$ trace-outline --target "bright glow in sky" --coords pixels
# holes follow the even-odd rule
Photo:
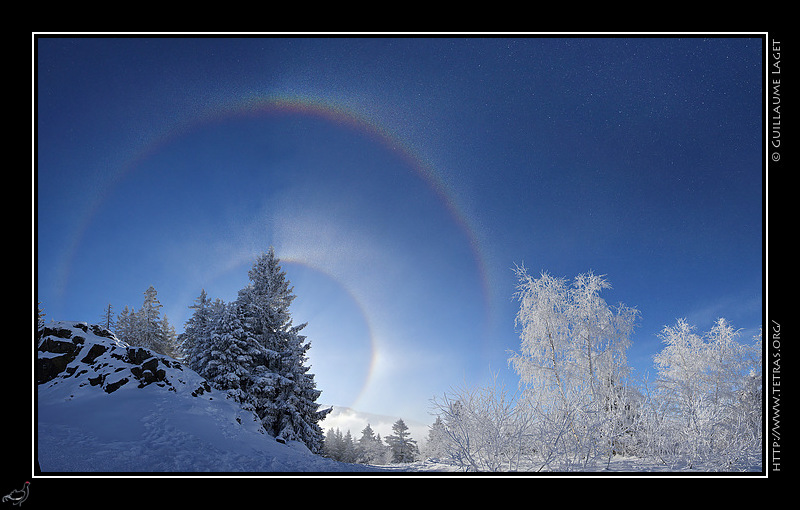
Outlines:
[[[36,156],[35,287],[48,319],[98,321],[106,305],[141,307],[144,291],[153,284],[169,319],[180,333],[202,288],[210,297],[233,301],[257,255],[274,245],[297,295],[292,311],[295,324],[306,322],[312,368],[324,403],[430,423],[429,399],[463,383],[480,384],[495,369],[514,386],[517,380],[507,365],[508,351],[517,349],[514,264],[568,278],[590,270],[606,276],[613,286],[604,299],[638,308],[642,315],[628,359],[640,373],[651,370],[661,328],[684,316],[704,332],[722,315],[750,339],[762,321],[762,38],[71,38],[40,37],[35,42]]]

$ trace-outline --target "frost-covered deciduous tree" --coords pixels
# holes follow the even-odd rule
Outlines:
[[[600,293],[611,286],[605,278],[591,272],[579,275],[573,282],[544,273],[538,278],[532,278],[522,266],[516,270],[519,282],[516,296],[521,304],[516,320],[521,339],[520,351],[512,355],[509,361],[519,375],[524,388],[523,400],[533,416],[534,440],[546,466],[557,459],[563,470],[584,466],[600,457],[613,455],[616,442],[626,431],[628,418],[624,411],[630,408],[624,383],[629,372],[626,354],[638,315],[638,310],[622,305],[611,307],[600,297]]]
[[[742,426],[742,434],[746,436],[753,449],[761,452],[763,422],[762,417],[763,408],[762,365],[762,332],[760,327],[758,333],[754,336],[752,345],[744,348],[744,360],[743,381],[739,390],[739,400],[736,406],[736,414],[740,417]]]
[[[725,319],[719,319],[705,335],[695,334],[695,328],[684,319],[679,319],[674,326],[665,326],[660,335],[664,347],[654,358],[658,373],[655,392],[659,408],[659,434],[669,439],[669,444],[663,445],[659,454],[670,463],[684,463],[691,468],[699,465],[703,469],[723,470],[736,469],[748,464],[749,458],[760,455],[761,443],[760,420],[761,407],[760,370],[760,336],[756,338],[756,346],[747,346],[736,341],[739,334]]]
[[[530,444],[529,431],[531,417],[525,405],[515,401],[494,373],[489,384],[476,388],[463,386],[432,400],[437,419],[431,430],[431,444],[428,448],[434,448],[438,455],[468,471],[484,471],[519,470],[521,460],[527,455]]]
[[[624,305],[610,307],[599,295],[610,286],[604,277],[589,272],[570,281],[544,273],[538,278],[530,277],[524,268],[517,268],[519,309],[520,350],[508,359],[520,378],[521,396],[509,399],[502,388],[458,389],[433,402],[439,416],[431,433],[437,452],[444,451],[447,458],[468,470],[486,471],[523,469],[542,470],[586,470],[604,460],[608,468],[614,455],[633,455],[657,460],[673,468],[696,467],[705,470],[750,470],[760,464],[763,437],[761,417],[762,409],[761,332],[750,345],[737,342],[739,334],[726,320],[719,318],[708,333],[699,336],[683,318],[660,332],[664,347],[654,359],[658,372],[655,382],[631,380],[626,354],[639,312]]]

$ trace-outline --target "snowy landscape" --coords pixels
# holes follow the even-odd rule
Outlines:
[[[620,305],[613,313],[597,295],[605,280],[594,275],[580,275],[571,291],[563,281],[544,274],[537,280],[519,268],[523,350],[512,360],[533,391],[515,398],[496,382],[481,388],[461,388],[432,400],[439,412],[429,428],[415,423],[414,438],[401,418],[392,424],[392,435],[386,428],[393,418],[361,414],[354,410],[314,404],[306,417],[290,405],[296,397],[280,403],[280,393],[259,393],[261,401],[242,389],[251,378],[265,378],[271,390],[280,376],[257,367],[245,373],[239,364],[210,382],[183,363],[163,353],[163,330],[149,348],[130,345],[102,326],[79,322],[40,322],[37,334],[37,463],[43,473],[166,473],[227,472],[250,473],[321,473],[342,472],[366,474],[494,472],[499,473],[644,473],[761,472],[760,342],[749,348],[734,342],[735,331],[722,320],[702,339],[684,321],[663,331],[666,348],[655,359],[661,367],[660,391],[645,397],[638,388],[621,384],[627,332],[637,313]],[[206,373],[229,354],[216,333],[208,337],[218,343],[203,348]],[[572,351],[577,337],[597,340],[589,350],[589,367],[598,375],[586,381],[580,352]],[[271,251],[254,264],[253,276],[259,267],[283,283],[283,275]],[[311,373],[308,378],[284,377],[285,384],[314,379]],[[241,327],[228,340],[245,337]],[[323,426],[329,414],[332,418],[323,439]],[[253,284],[241,294],[252,299]],[[281,417],[292,412],[294,421]],[[313,398],[320,394],[310,386]]]
[[[130,369],[138,366],[126,360],[128,346],[111,337],[100,336],[85,323],[54,322],[47,324],[47,333],[40,342],[39,363],[60,357],[58,343],[76,345],[75,360],[66,365],[73,376],[64,373],[53,379],[39,384],[37,399],[37,460],[44,474],[69,475],[79,473],[194,473],[211,472],[265,474],[274,473],[351,473],[358,475],[433,473],[455,474],[464,472],[459,467],[432,458],[404,464],[373,466],[338,462],[312,453],[300,442],[279,443],[264,433],[253,414],[243,411],[240,406],[217,391],[196,391],[205,387],[205,381],[191,370],[179,367],[178,363],[148,351],[146,361],[156,359],[164,374],[162,380],[142,387]],[[618,457],[600,472],[670,472],[665,466],[635,458]],[[351,424],[359,422],[356,413],[349,410]],[[108,391],[125,378],[129,381],[113,391]],[[103,353],[90,361],[91,353],[106,349]],[[104,383],[92,384],[100,376]],[[77,337],[84,339],[82,343],[72,341]],[[363,415],[366,420],[380,417]]]
[[[37,435],[38,461],[43,472],[224,472],[347,471],[368,469],[355,466],[347,466],[313,454],[299,442],[280,443],[266,434],[254,414],[246,411],[222,392],[209,389],[204,379],[171,359],[143,349],[139,366],[128,357],[128,346],[112,337],[99,336],[84,323],[56,322],[47,325],[39,353],[39,364],[48,364],[66,355],[74,359],[58,377],[39,384],[37,399]],[[134,375],[147,360],[156,361],[150,374],[164,370],[160,380],[141,386],[143,379]],[[59,353],[69,348],[68,343],[77,349],[71,354]],[[90,353],[104,352],[93,359]]]
[[[361,34],[86,34],[33,33],[33,275],[35,313],[33,370],[32,457],[35,475],[54,478],[135,477],[440,477],[631,476],[765,478],[780,468],[780,324],[766,315],[766,221],[765,94],[776,69],[766,70],[767,34],[707,34]],[[31,489],[31,503],[42,487],[19,479],[1,493]],[[309,493],[317,505],[330,495]]]

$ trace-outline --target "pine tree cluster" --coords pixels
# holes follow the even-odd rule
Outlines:
[[[114,331],[116,337],[130,345],[144,347],[177,359],[181,357],[176,332],[166,315],[161,315],[162,305],[159,300],[155,288],[151,285],[144,293],[143,304],[139,310],[125,306],[120,314],[114,320],[111,304],[107,305],[106,309],[102,315],[100,325],[111,331]]]
[[[296,296],[271,246],[268,252],[259,256],[249,272],[250,283],[238,292],[238,298],[230,303],[209,299],[204,289],[190,308],[193,312],[185,326],[185,331],[178,335],[166,316],[161,314],[162,306],[152,285],[145,292],[142,306],[137,310],[126,305],[115,318],[110,303],[100,317],[99,325],[113,332],[118,339],[132,346],[144,347],[182,362],[203,377],[215,388],[226,393],[243,407],[256,413],[265,431],[280,441],[302,441],[313,453],[321,453],[324,435],[319,423],[332,409],[320,409],[316,401],[320,394],[307,364],[307,353],[311,345],[300,332],[307,324],[293,325],[289,307]],[[38,329],[44,325],[42,304],[38,302],[35,316]]]
[[[322,447],[323,433],[319,423],[330,410],[320,410],[316,401],[321,393],[316,387],[313,374],[308,373],[307,354],[310,344],[300,332],[307,324],[293,325],[289,307],[296,296],[271,247],[268,253],[259,256],[249,272],[250,283],[239,291],[236,301],[226,303],[219,299],[211,301],[204,290],[191,307],[193,313],[178,339],[185,363],[218,389],[224,391],[244,407],[254,411],[260,419],[265,430],[280,441],[301,440],[312,452],[319,453]]]
[[[323,455],[334,460],[351,463],[382,465],[394,463],[408,463],[419,459],[420,453],[415,440],[411,439],[407,425],[400,419],[392,425],[393,434],[388,436],[382,441],[380,434],[376,434],[369,424],[361,431],[362,435],[358,440],[354,440],[349,430],[344,434],[338,429],[329,429],[325,437]]]

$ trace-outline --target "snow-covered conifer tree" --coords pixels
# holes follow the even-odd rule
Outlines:
[[[184,332],[180,334],[178,340],[183,358],[188,367],[199,373],[203,372],[207,361],[208,345],[211,335],[211,330],[214,319],[213,314],[212,304],[204,288],[189,308],[194,310],[184,327]]]
[[[242,323],[241,310],[234,302],[225,306],[220,313],[215,315],[213,323],[209,325],[207,331],[211,336],[200,343],[205,352],[200,358],[200,369],[199,374],[207,379],[214,387],[227,393],[246,408],[253,409],[251,391],[254,366],[252,352],[253,340]]]
[[[134,309],[130,308],[126,305],[117,317],[115,335],[118,339],[125,342],[130,345],[139,345],[139,333],[136,321],[136,313]]]
[[[423,453],[425,457],[435,459],[446,459],[449,454],[449,442],[445,425],[442,420],[441,416],[437,415],[435,421],[429,428],[428,436]]]
[[[46,314],[45,313],[41,304],[41,302],[37,302],[36,321],[37,325],[37,329],[41,329],[44,325],[44,318]]]
[[[387,462],[388,449],[381,439],[379,434],[375,434],[369,423],[361,432],[361,436],[358,440],[358,451],[359,455],[357,462],[365,464],[383,464]]]
[[[313,374],[308,373],[307,354],[310,344],[306,342],[306,337],[299,334],[306,324],[293,325],[289,307],[296,296],[271,246],[268,253],[260,255],[249,272],[250,284],[239,292],[236,304],[242,311],[243,325],[254,341],[251,352],[255,366],[253,374],[254,380],[263,383],[264,390],[252,395],[253,402],[266,430],[280,440],[301,440],[314,453],[322,447],[323,433],[318,423],[330,410],[319,411],[316,401],[321,392],[317,390]]]
[[[143,304],[137,313],[137,324],[140,335],[140,346],[148,348],[160,353],[164,353],[163,336],[161,328],[160,310],[162,306],[157,296],[157,292],[151,284],[144,293],[145,296]]]
[[[170,323],[166,314],[164,314],[161,319],[160,324],[161,340],[163,351],[162,353],[176,359],[181,359],[181,354],[177,339],[177,335],[174,326]]]
[[[358,455],[358,447],[349,430],[343,434],[339,428],[334,429],[329,429],[325,437],[320,450],[324,456],[341,462],[352,463],[357,462]]]
[[[343,442],[345,447],[344,449],[342,458],[340,460],[347,463],[356,463],[358,456],[357,445],[353,438],[350,430],[347,430],[343,438]]]
[[[411,438],[407,426],[402,419],[398,419],[392,426],[393,434],[386,437],[385,440],[391,449],[393,463],[407,463],[412,462],[417,459],[418,451],[416,441]]]

